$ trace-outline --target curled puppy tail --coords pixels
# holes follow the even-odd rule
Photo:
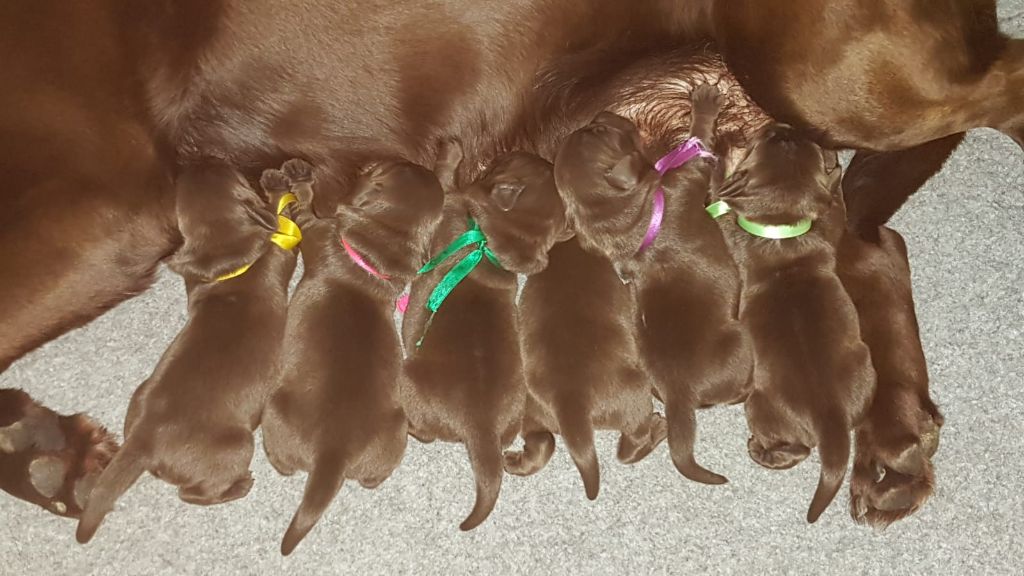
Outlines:
[[[600,472],[594,444],[594,431],[590,415],[579,410],[560,410],[558,415],[560,430],[569,452],[581,476],[588,499],[595,500],[599,494]]]
[[[714,485],[724,484],[728,482],[727,478],[706,469],[697,463],[694,456],[694,448],[696,433],[696,419],[695,410],[690,402],[682,402],[677,398],[667,398],[665,404],[668,432],[667,436],[671,457],[676,468],[682,475],[691,480],[705,484]]]
[[[114,457],[98,479],[80,518],[76,533],[76,540],[82,544],[89,543],[107,514],[112,511],[116,502],[139,478],[147,470],[146,449],[139,437],[135,435],[129,437],[122,448]]]
[[[471,436],[465,444],[471,461],[476,481],[476,500],[472,511],[460,525],[460,530],[466,531],[471,530],[479,525],[488,517],[495,507],[500,491],[503,475],[503,456],[501,444],[493,431],[487,430]]]
[[[820,439],[818,448],[821,461],[821,470],[819,482],[808,511],[807,518],[808,523],[814,523],[828,507],[840,489],[848,467],[851,448],[851,443],[848,429],[841,424],[846,420],[842,418],[829,418],[819,434]]]
[[[302,501],[283,537],[281,547],[281,553],[285,556],[291,554],[298,545],[317,523],[338,493],[344,481],[344,465],[340,457],[333,457],[317,462],[309,473]]]

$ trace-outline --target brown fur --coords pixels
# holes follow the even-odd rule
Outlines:
[[[856,521],[882,527],[913,513],[923,505],[934,489],[934,472],[931,459],[938,447],[939,430],[945,420],[928,395],[928,373],[915,314],[907,249],[902,237],[894,230],[883,228],[878,230],[879,243],[866,242],[854,235],[844,234],[838,253],[838,273],[858,312],[862,338],[871,350],[871,359],[877,374],[877,391],[871,406],[856,433],[856,447],[851,483],[851,512]]]
[[[55,514],[75,518],[79,516],[100,473],[118,449],[118,445],[106,430],[84,415],[62,416],[39,404],[22,390],[4,389],[0,391],[0,488],[16,497],[38,505]]]
[[[599,467],[594,445],[594,429],[616,430],[620,432],[618,459],[627,464],[644,459],[667,435],[665,418],[653,412],[650,380],[640,358],[636,336],[636,304],[630,289],[621,283],[608,258],[585,251],[574,238],[554,246],[549,253],[549,265],[544,271],[531,277],[524,288],[519,305],[519,327],[528,393],[522,427],[524,450],[505,453],[505,470],[512,474],[527,475],[535,473],[545,466],[554,451],[554,433],[560,433],[581,475],[588,499],[596,499],[599,488]]]
[[[689,479],[711,484],[721,484],[727,479],[700,466],[692,455],[696,433],[695,409],[700,406],[739,401],[745,397],[751,367],[750,352],[736,317],[739,293],[739,275],[717,226],[704,213],[704,203],[710,188],[713,168],[705,161],[693,160],[662,178],[643,154],[636,129],[626,119],[603,113],[589,126],[573,134],[564,144],[556,161],[556,179],[572,222],[584,246],[609,256],[626,281],[635,281],[638,306],[638,328],[641,352],[666,409],[669,448],[676,468]],[[711,145],[719,106],[718,92],[710,86],[694,91],[692,134]],[[637,254],[651,219],[653,194],[659,185],[665,187],[666,207],[661,232],[649,248]]]
[[[147,470],[179,488],[179,496],[188,503],[210,505],[245,497],[253,483],[249,468],[254,446],[252,434],[272,385],[285,324],[287,287],[295,266],[295,254],[272,245],[268,240],[276,227],[276,216],[250,187],[232,172],[215,168],[194,170],[193,177],[179,178],[177,212],[186,243],[170,262],[173,268],[184,276],[189,302],[189,319],[151,375],[135,392],[126,420],[125,445],[101,475],[83,513],[77,533],[79,542],[88,542],[120,496]],[[251,262],[253,267],[240,276],[218,282],[215,277]]]
[[[549,163],[525,153],[511,153],[499,158],[477,182],[446,198],[444,217],[432,244],[432,254],[437,254],[467,229],[467,216],[476,220],[503,269],[499,269],[485,259],[453,291],[432,319],[426,305],[429,295],[440,280],[471,248],[465,249],[433,271],[417,277],[412,283],[409,307],[403,322],[403,337],[409,356],[405,365],[402,396],[412,435],[422,441],[440,440],[465,443],[476,476],[477,493],[475,507],[459,528],[468,531],[483,522],[495,507],[502,479],[502,451],[519,433],[526,397],[522,359],[516,324],[517,273],[534,274],[546,268],[550,246],[566,235],[564,208],[556,192]]]
[[[755,132],[764,119],[714,53],[691,45],[695,40],[716,39],[742,83],[771,114],[823,137],[867,149],[911,149],[857,156],[846,176],[849,219],[867,238],[941,166],[963,136],[924,141],[978,125],[994,125],[1019,138],[1021,42],[999,33],[993,0],[843,0],[839,2],[732,0],[644,0],[638,3],[534,0],[451,2],[443,7],[410,0],[390,2],[311,0],[254,3],[241,0],[178,0],[155,2],[37,0],[0,5],[0,52],[6,55],[4,78],[19,89],[0,92],[0,174],[4,180],[5,209],[0,215],[0,270],[18,270],[18,282],[3,283],[0,311],[0,370],[36,346],[87,322],[149,286],[158,263],[181,242],[174,221],[173,177],[186,163],[225,161],[255,179],[263,168],[299,155],[324,166],[320,180],[350,181],[364,160],[394,153],[422,163],[433,157],[438,138],[458,137],[467,149],[459,180],[464,183],[505,150],[534,150],[549,158],[561,138],[607,108],[636,121],[646,138],[670,140],[686,123],[686,85],[696,79],[717,84],[730,94],[720,124],[732,124],[743,139]],[[947,103],[954,104],[955,114],[935,113]],[[891,429],[912,432],[904,423],[890,422]],[[826,17],[842,26],[822,26]]]
[[[834,154],[825,154],[818,146],[797,136],[791,128],[778,125],[767,128],[719,194],[734,210],[720,220],[726,239],[739,265],[743,282],[740,319],[752,338],[755,353],[753,389],[745,405],[751,436],[748,445],[750,456],[761,465],[779,470],[799,464],[817,445],[822,463],[820,481],[806,517],[814,523],[838,492],[847,469],[850,451],[849,431],[861,421],[875,391],[875,377],[868,348],[862,341],[855,308],[836,274],[836,250],[846,228],[839,180],[842,173]],[[761,224],[786,224],[805,218],[813,220],[811,231],[800,237],[774,241],[751,235],[737,226],[736,215]]]
[[[281,553],[289,555],[325,512],[347,478],[356,480],[369,489],[385,481],[400,463],[406,447],[407,430],[406,417],[399,402],[398,384],[402,354],[393,316],[395,302],[424,259],[432,233],[440,220],[443,192],[435,176],[424,168],[407,162],[385,161],[368,166],[355,184],[352,204],[340,206],[335,218],[317,218],[312,209],[312,168],[300,160],[285,164],[285,172],[300,199],[295,215],[305,237],[301,246],[305,271],[290,304],[279,387],[267,407],[262,424],[267,455],[276,469],[287,476],[301,469],[310,472],[302,502],[282,540]],[[371,266],[388,279],[377,278],[357,266],[342,247],[342,238]]]

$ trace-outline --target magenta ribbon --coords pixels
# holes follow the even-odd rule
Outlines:
[[[354,263],[372,276],[385,281],[390,280],[390,277],[381,273],[374,268],[359,254],[348,244],[346,240],[342,236],[341,242],[347,254]]]
[[[699,138],[691,137],[679,146],[669,152],[656,162],[655,168],[662,177],[669,171],[680,167],[696,157],[715,159],[715,155],[705,147]],[[665,203],[665,195],[664,188],[659,184],[654,194],[652,215],[651,220],[638,252],[642,252],[652,244],[660,233],[664,217]]]

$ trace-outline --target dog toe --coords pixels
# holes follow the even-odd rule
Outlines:
[[[33,503],[61,516],[76,517],[81,513],[82,505],[98,475],[107,465],[119,446],[106,430],[84,415],[61,416],[25,396],[25,401],[18,420],[11,422],[12,418],[5,418],[6,426],[0,427],[0,488],[18,498]]]
[[[275,194],[284,193],[290,190],[291,186],[291,181],[283,171],[275,169],[267,169],[262,174],[260,180],[260,185],[264,191],[270,194]]]
[[[296,158],[287,161],[283,164],[281,170],[293,184],[298,183],[313,182],[313,166],[307,162],[301,159]]]

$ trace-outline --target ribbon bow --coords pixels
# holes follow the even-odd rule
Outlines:
[[[714,159],[715,155],[705,148],[699,138],[691,137],[682,144],[669,152],[656,162],[655,168],[661,176],[670,170],[678,168],[697,157]],[[653,208],[651,220],[640,247],[638,253],[642,252],[652,245],[659,234],[663,223],[665,206],[665,192],[663,187],[659,184],[654,194],[653,201]]]
[[[812,228],[812,221],[808,219],[802,219],[793,224],[783,225],[769,225],[753,222],[740,215],[737,215],[737,224],[745,231],[754,236],[769,239],[787,239],[799,237],[807,233]],[[732,210],[727,202],[720,200],[708,206],[706,210],[713,219],[718,219]]]
[[[487,246],[487,239],[476,222],[471,217],[468,221],[469,229],[458,237],[433,259],[428,262],[417,272],[421,275],[430,272],[462,250],[475,244],[476,248],[465,256],[449,270],[433,290],[428,299],[426,306],[431,313],[423,335],[416,344],[417,348],[421,345],[434,316],[450,294],[479,264],[485,258],[498,268],[503,269],[497,257]]]
[[[279,199],[276,211],[278,224],[277,230],[272,235],[269,241],[285,250],[293,250],[301,241],[302,237],[301,230],[295,222],[283,215],[285,208],[291,204],[297,202],[297,197],[291,193],[286,193]],[[216,282],[228,280],[239,276],[248,271],[255,262],[244,265],[239,269],[216,278]]]

